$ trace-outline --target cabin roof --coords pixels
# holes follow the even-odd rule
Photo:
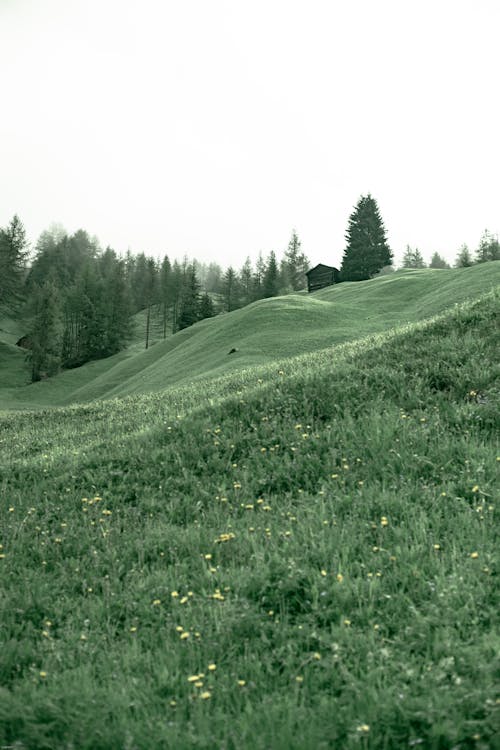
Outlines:
[[[306,273],[306,277],[307,276],[313,272],[318,270],[331,271],[337,271],[339,270],[334,267],[330,266],[320,263],[315,266],[308,271]]]

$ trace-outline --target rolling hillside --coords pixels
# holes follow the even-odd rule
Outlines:
[[[0,602],[0,746],[32,750],[75,749],[278,750],[397,750],[418,745],[429,750],[492,750],[498,736],[498,578],[499,290],[462,304],[426,285],[436,304],[449,307],[432,319],[277,361],[291,344],[294,332],[282,327],[281,336],[258,347],[256,326],[246,316],[253,308],[196,327],[129,360],[131,364],[147,355],[149,367],[129,374],[130,396],[40,411],[6,412],[0,415]],[[355,320],[376,316],[379,304],[417,316],[425,293],[411,294],[426,276],[418,273],[365,284],[375,299],[363,302],[362,285],[329,290],[311,299],[295,297],[253,305],[254,320],[298,320],[297,309],[309,317],[295,339],[307,350],[312,332],[323,325],[322,346],[342,308],[345,332]],[[197,381],[158,390],[159,368],[176,356],[179,369],[198,335],[203,342],[210,333],[212,344],[249,348],[253,341],[255,364],[243,370],[217,369],[217,354]]]
[[[133,346],[117,355],[64,373],[48,381],[27,386],[29,372],[24,353],[11,347],[5,350],[1,373],[6,373],[0,383],[0,408],[35,408],[40,406],[61,405],[160,390],[168,386],[181,385],[263,364],[385,331],[395,326],[424,319],[468,298],[476,297],[500,282],[500,262],[493,262],[464,269],[442,270],[408,270],[360,283],[346,283],[309,295],[300,294],[259,301],[240,310],[201,322],[163,341],[159,340],[147,351],[142,350],[142,337],[139,332]],[[233,347],[239,351],[228,355]]]

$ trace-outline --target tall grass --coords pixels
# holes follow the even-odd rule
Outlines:
[[[498,711],[498,553],[496,527],[499,457],[497,438],[500,397],[498,363],[498,291],[421,324],[341,348],[334,348],[161,393],[58,410],[5,415],[0,424],[1,556],[0,745],[19,748],[256,748],[494,748]]]

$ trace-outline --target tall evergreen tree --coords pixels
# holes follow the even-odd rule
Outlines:
[[[28,255],[25,228],[16,213],[6,228],[0,230],[0,312],[13,311],[21,301],[25,270]]]
[[[63,329],[62,312],[57,288],[53,282],[47,281],[40,287],[36,287],[34,293],[34,317],[30,334],[31,344],[31,355],[32,382],[36,382],[43,377],[57,374],[61,366],[63,338]]]
[[[367,196],[361,196],[349,220],[346,234],[347,246],[344,252],[341,270],[342,281],[352,281],[370,279],[384,267],[391,264],[393,255],[386,238],[386,233],[377,203],[369,193]]]

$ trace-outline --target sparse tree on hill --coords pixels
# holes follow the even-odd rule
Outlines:
[[[392,252],[387,242],[385,230],[377,203],[369,193],[366,197],[362,195],[350,217],[346,234],[347,246],[344,252],[341,270],[341,276],[343,281],[354,281],[370,279],[384,267],[392,263]]]
[[[412,248],[407,244],[402,263],[402,268],[415,269],[425,268],[425,263],[422,254],[418,248]]]
[[[454,264],[456,268],[460,268],[471,267],[474,263],[471,253],[467,245],[463,244],[459,250]]]
[[[14,215],[8,226],[4,229],[0,229],[0,312],[11,311],[17,307],[21,301],[25,270],[28,254],[27,249],[28,245],[24,227],[18,216]]]
[[[500,244],[498,240],[498,236],[494,236],[487,228],[483,233],[481,237],[479,246],[476,252],[476,263],[481,263],[496,260],[500,260]]]
[[[434,252],[429,265],[430,268],[441,269],[449,269],[450,265],[447,262],[438,252]]]

